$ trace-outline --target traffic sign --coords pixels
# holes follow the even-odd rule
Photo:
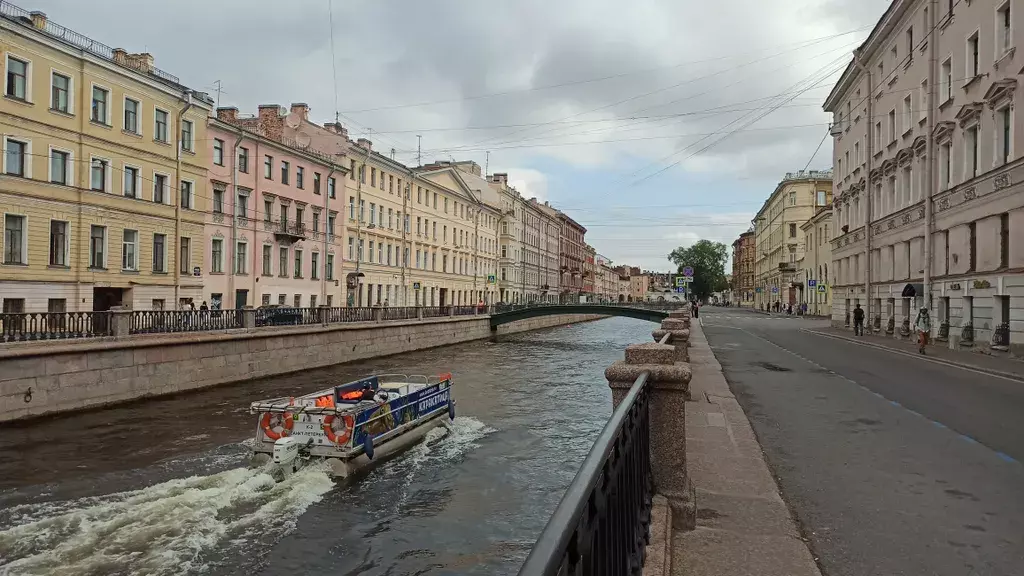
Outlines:
[[[824,285],[818,285],[817,288],[819,293],[825,293],[826,291],[826,286]]]
[[[421,288],[421,283],[419,282],[413,282],[413,286],[414,290],[420,290]]]
[[[690,277],[694,276],[694,270],[691,266],[687,266],[682,269],[683,276]]]
[[[675,278],[675,282],[676,286],[683,286],[684,284],[684,280],[682,276],[678,276]]]
[[[778,287],[773,286],[771,290],[771,291],[773,294],[778,293]]]
[[[817,281],[813,279],[808,279],[807,282],[807,286],[809,287],[813,287],[817,286]]]
[[[685,276],[681,277],[684,283],[692,283],[694,280],[692,275],[690,276]]]
[[[677,287],[676,288],[676,292],[679,293],[685,293],[685,288],[681,286]]]
[[[487,276],[487,283],[490,284],[496,284],[496,276],[492,274],[491,274]]]
[[[762,288],[763,287],[755,287],[755,293],[761,293],[763,291]]]

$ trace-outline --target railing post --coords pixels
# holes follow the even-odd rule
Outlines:
[[[111,329],[111,334],[115,337],[121,337],[130,335],[131,321],[132,310],[128,307],[122,306],[115,306],[110,308]]]
[[[378,322],[378,323],[382,321],[383,313],[383,309],[380,307],[373,307],[373,318],[374,322]]]
[[[688,352],[690,331],[689,330],[690,323],[689,319],[670,318],[666,318],[662,323],[660,328],[652,332],[652,336],[656,342],[660,342],[666,334],[670,336],[668,343],[676,349],[676,362],[689,362],[689,357]],[[687,400],[690,400],[688,391],[687,389]]]
[[[667,497],[672,504],[674,518],[680,522],[682,528],[692,524],[694,498],[686,471],[685,404],[692,375],[689,364],[676,361],[677,350],[674,346],[655,343],[632,344],[626,348],[625,361],[618,361],[605,370],[605,375],[612,392],[613,404],[617,406],[625,397],[635,380],[644,372],[649,372],[648,386],[650,390],[650,440],[651,462],[655,491]]]
[[[448,308],[448,316],[452,318],[455,316],[455,306],[453,305],[449,305]]]
[[[242,320],[242,328],[248,330],[252,330],[256,329],[256,309],[252,306],[246,306],[241,310]]]
[[[416,312],[417,310],[416,316],[417,320],[423,320],[423,306],[421,305],[416,307]]]

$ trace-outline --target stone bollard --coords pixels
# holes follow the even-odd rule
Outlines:
[[[676,362],[689,362],[688,349],[690,345],[689,340],[690,335],[689,326],[689,321],[683,321],[676,319],[667,319],[662,322],[661,328],[651,332],[655,342],[659,342],[666,334],[670,335],[669,345],[674,346],[676,351]]]
[[[115,337],[129,336],[131,327],[131,315],[132,311],[129,307],[123,306],[113,306],[110,308],[111,330],[111,334]]]
[[[423,320],[423,308],[420,304],[417,307],[417,314],[416,316],[417,320]]]
[[[685,403],[692,375],[690,365],[676,361],[676,350],[673,346],[654,343],[632,344],[626,348],[625,361],[618,361],[605,370],[605,375],[612,391],[613,405],[617,406],[626,396],[638,377],[644,372],[648,372],[651,464],[656,493],[664,495],[672,502],[673,515],[684,527],[691,523],[689,519],[693,514],[692,497],[686,464]]]
[[[383,311],[381,307],[378,306],[373,308],[373,321],[378,323],[382,321]]]
[[[241,317],[242,328],[248,330],[256,330],[256,309],[252,306],[246,306],[241,310],[242,318]]]

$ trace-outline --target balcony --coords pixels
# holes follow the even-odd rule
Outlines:
[[[293,223],[283,222],[276,225],[273,231],[275,237],[278,241],[289,242],[294,242],[306,239],[306,228],[305,224],[299,223]]]

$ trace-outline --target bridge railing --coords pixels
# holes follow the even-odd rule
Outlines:
[[[649,373],[644,372],[636,380],[626,397],[618,406],[600,434],[519,572],[520,576],[547,576],[585,574],[639,575],[644,563],[646,546],[649,542],[653,485],[650,455]]]

